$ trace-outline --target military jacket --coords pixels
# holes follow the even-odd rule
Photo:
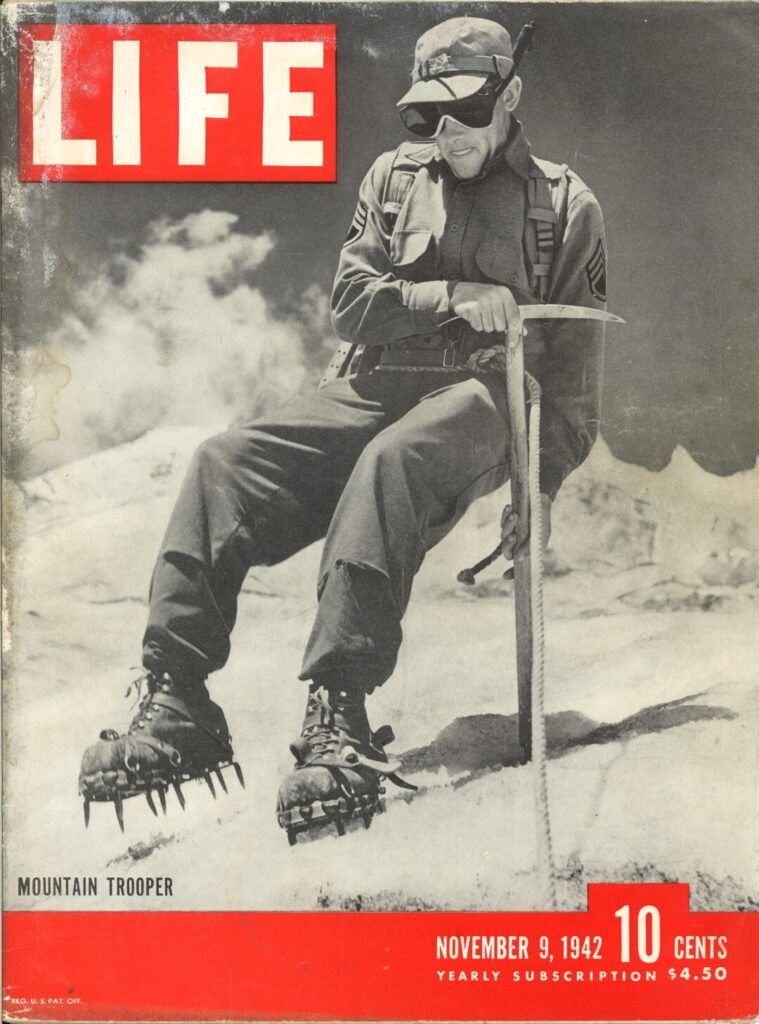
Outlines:
[[[333,326],[341,339],[364,346],[361,358],[352,363],[351,372],[373,366],[383,347],[420,347],[450,344],[450,332],[457,331],[456,344],[467,352],[493,345],[493,337],[460,323],[443,325],[453,317],[450,307],[451,294],[458,280],[506,285],[520,304],[541,301],[528,238],[529,181],[534,177],[548,178],[556,219],[549,279],[542,301],[604,308],[606,296],[606,257],[602,215],[597,200],[585,184],[569,168],[533,158],[519,122],[515,122],[506,146],[477,179],[457,180],[433,143],[409,143],[378,158],[363,181],[354,218],[340,256],[331,302]],[[525,349],[527,366],[543,389],[541,428],[541,489],[553,498],[564,479],[587,455],[598,431],[603,353],[603,325],[595,321],[530,321]]]

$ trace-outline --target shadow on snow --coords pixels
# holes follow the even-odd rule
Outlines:
[[[457,718],[440,732],[428,745],[411,749],[401,755],[402,772],[437,771],[441,766],[453,774],[468,772],[469,776],[456,780],[454,786],[464,785],[481,771],[504,767],[517,767],[520,763],[517,715],[482,714]],[[674,701],[650,706],[616,723],[599,723],[578,712],[566,711],[548,715],[546,721],[548,758],[560,757],[576,748],[609,743],[642,735],[658,733],[692,723],[714,720],[734,720],[738,714],[728,708],[691,703],[705,694],[695,694]]]

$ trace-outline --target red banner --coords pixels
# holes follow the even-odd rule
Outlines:
[[[25,25],[19,28],[20,79],[19,174],[22,181],[334,181],[336,156],[335,25],[69,25]]]
[[[587,913],[232,913],[16,912],[4,914],[4,1019],[45,1020],[287,1019],[404,1020],[718,1020],[755,1017],[759,1012],[759,915],[752,913],[689,913],[687,885],[682,884],[590,885]]]

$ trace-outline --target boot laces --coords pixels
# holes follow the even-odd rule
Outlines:
[[[152,721],[153,713],[160,710],[158,706],[152,703],[152,699],[155,692],[160,689],[169,690],[172,680],[168,673],[164,673],[159,679],[152,672],[148,671],[141,674],[130,683],[125,693],[125,697],[129,697],[132,692],[136,694],[133,706],[138,703],[138,709],[131,722],[127,734],[134,734],[147,726],[148,722]],[[143,688],[147,684],[147,691],[143,694]]]
[[[146,682],[149,686],[154,677],[150,672],[147,671],[142,673],[130,682],[124,694],[124,698],[128,698],[134,690],[136,695],[134,704],[141,699],[142,689]]]
[[[309,695],[307,710],[307,717],[318,716],[316,720],[304,728],[302,734],[309,742],[312,750],[316,755],[332,754],[336,752],[340,741],[340,730],[336,727],[334,712],[327,697],[322,691],[315,691]]]

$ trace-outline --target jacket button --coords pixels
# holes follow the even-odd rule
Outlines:
[[[449,229],[452,234],[457,234],[459,230],[459,226],[458,223],[454,223],[450,225],[450,229]]]

